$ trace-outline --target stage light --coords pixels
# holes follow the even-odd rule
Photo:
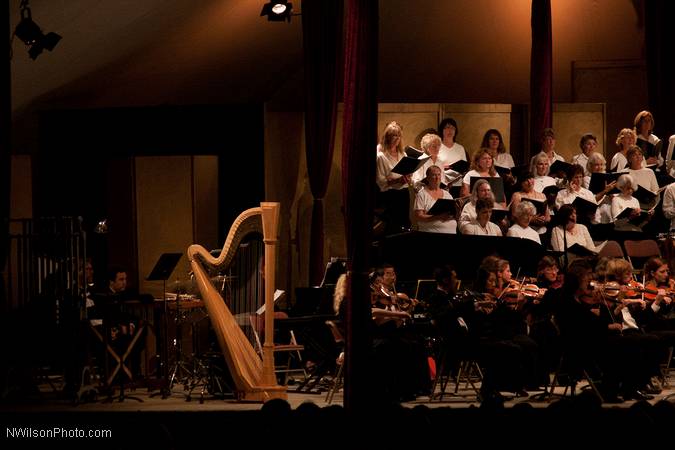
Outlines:
[[[292,11],[293,7],[291,2],[290,4],[287,0],[280,0],[278,1],[271,1],[263,6],[260,16],[267,16],[268,21],[283,21],[287,20],[289,23],[291,20]]]
[[[30,8],[28,4],[28,0],[22,0],[20,7],[21,20],[15,29],[14,35],[20,39],[23,43],[29,47],[28,53],[31,59],[35,60],[44,49],[52,51],[61,38],[61,36],[51,31],[45,35],[37,24],[32,20],[32,16]]]
[[[95,227],[94,232],[98,234],[106,234],[110,231],[109,230],[107,222],[107,219],[102,219],[104,220],[99,221]]]

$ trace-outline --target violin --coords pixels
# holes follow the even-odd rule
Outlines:
[[[631,281],[628,285],[624,286],[615,281],[603,283],[591,281],[590,286],[595,292],[601,292],[604,300],[612,303],[629,305],[630,304],[637,304],[642,308],[644,308],[644,301],[640,299],[630,298],[620,298],[620,293],[625,292],[625,297],[636,297],[639,293],[644,292],[644,287],[639,283],[635,281]]]
[[[665,286],[657,286],[653,280],[647,283],[644,288],[644,298],[647,300],[654,301],[657,296],[660,289],[663,289],[665,292],[665,296],[672,298],[675,297],[674,281],[668,278],[668,284]]]

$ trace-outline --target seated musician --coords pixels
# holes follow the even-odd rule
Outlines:
[[[500,391],[511,391],[523,396],[528,396],[524,389],[527,384],[532,384],[535,351],[531,350],[536,346],[525,334],[525,325],[517,312],[498,299],[497,272],[493,271],[494,263],[490,261],[480,266],[473,288],[475,297],[473,308],[465,308],[462,315],[467,325],[468,338],[467,352],[478,360],[483,372],[481,395],[483,401],[502,400]]]
[[[535,190],[535,177],[531,172],[527,172],[524,176],[520,177],[518,183],[520,187],[520,191],[513,193],[511,200],[511,208],[512,214],[515,214],[515,209],[521,202],[524,198],[531,199],[538,202],[547,202],[546,195]],[[550,222],[551,218],[550,211],[547,204],[545,205],[543,214],[535,215],[530,222],[530,226],[539,234],[544,234],[547,230],[546,225]]]
[[[628,374],[636,383],[634,387],[641,389],[642,393],[658,393],[654,387],[649,385],[651,377],[659,375],[659,363],[662,359],[664,348],[663,344],[656,335],[647,333],[641,322],[641,318],[648,306],[643,296],[643,286],[634,280],[632,265],[626,259],[616,258],[609,261],[607,267],[607,280],[616,282],[621,287],[616,297],[617,301],[612,311],[614,320],[621,325],[624,344],[640,354],[633,371]],[[635,396],[640,399],[640,394]]]
[[[476,218],[467,223],[464,223],[461,229],[461,233],[466,235],[502,236],[502,232],[498,225],[490,221],[494,203],[491,199],[478,199],[475,204]]]
[[[376,280],[381,275],[382,287],[379,298],[371,299],[371,309],[373,320],[373,363],[379,385],[376,393],[382,401],[393,402],[414,400],[417,395],[428,395],[430,388],[430,380],[425,350],[421,340],[413,331],[403,325],[411,318],[410,314],[399,307],[399,299],[395,292],[394,287],[396,276],[393,266],[386,265],[377,270]]]
[[[539,244],[541,244],[539,233],[529,226],[532,218],[536,216],[536,210],[535,206],[528,202],[520,202],[515,209],[514,214],[515,223],[510,227],[507,233],[507,236],[520,238],[529,239]]]
[[[553,250],[561,252],[566,250],[575,244],[578,244],[593,252],[601,251],[601,247],[596,247],[585,225],[577,223],[576,209],[571,204],[566,204],[561,207],[556,216],[559,225],[552,230],[551,241],[551,246]],[[577,258],[575,254],[567,255],[571,259]]]
[[[445,213],[438,215],[431,215],[427,213],[438,199],[453,199],[448,191],[440,188],[441,179],[443,172],[437,165],[431,165],[426,171],[426,184],[416,195],[414,207],[419,231],[440,233],[455,234],[457,231],[457,222],[449,213]]]

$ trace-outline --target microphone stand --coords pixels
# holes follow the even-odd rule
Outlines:
[[[563,250],[564,248],[563,256],[564,266],[563,264],[564,270],[565,274],[566,273],[568,268],[568,262],[567,245],[566,232],[567,234],[566,225],[562,225],[563,237],[564,245]]]

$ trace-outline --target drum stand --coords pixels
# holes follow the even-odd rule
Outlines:
[[[174,320],[176,325],[176,335],[174,339],[174,347],[175,361],[173,366],[169,372],[171,374],[169,380],[169,390],[172,390],[175,382],[178,381],[183,380],[184,390],[188,390],[189,382],[193,377],[193,373],[190,369],[186,361],[183,360],[182,341],[183,336],[182,331],[182,325],[183,319],[181,318],[180,295],[177,293],[176,300],[176,315]]]

